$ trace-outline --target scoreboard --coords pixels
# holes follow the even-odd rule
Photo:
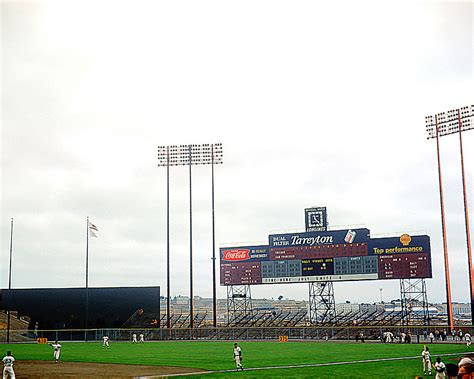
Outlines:
[[[269,236],[269,244],[264,246],[248,246],[220,248],[221,270],[220,281],[222,285],[266,284],[279,283],[295,283],[321,281],[340,281],[394,279],[427,278],[432,277],[430,249],[430,237],[425,235],[412,236],[405,234],[398,237],[382,238],[370,238],[370,231],[366,229],[347,229],[341,230],[294,233],[286,234],[273,234]]]

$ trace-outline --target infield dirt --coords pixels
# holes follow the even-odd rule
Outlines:
[[[104,378],[129,379],[144,376],[151,376],[178,373],[199,372],[204,370],[183,367],[161,366],[128,365],[122,364],[79,363],[73,362],[62,362],[57,364],[53,362],[41,361],[17,361],[14,366],[16,377],[18,379],[26,378],[31,379],[47,378],[52,379],[57,379],[62,378],[73,379],[85,378],[83,379]]]

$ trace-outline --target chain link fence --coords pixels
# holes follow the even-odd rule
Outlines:
[[[103,336],[108,336],[111,341],[133,341],[133,334],[137,334],[137,340],[142,333],[145,341],[174,340],[278,340],[284,335],[288,340],[351,341],[365,342],[374,341],[386,342],[387,333],[391,334],[390,342],[407,343],[464,343],[464,336],[467,332],[472,335],[474,328],[468,325],[460,325],[455,327],[456,333],[452,334],[445,325],[419,326],[337,326],[326,325],[322,326],[286,327],[230,327],[172,328],[168,329],[164,328],[102,329],[69,329],[47,330],[19,330],[11,329],[8,334],[7,329],[0,329],[0,342],[26,342],[34,342],[41,338],[50,341],[102,341]]]

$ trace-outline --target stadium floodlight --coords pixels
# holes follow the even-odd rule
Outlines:
[[[470,231],[469,217],[466,186],[464,167],[462,132],[469,130],[474,129],[474,105],[469,105],[458,109],[454,109],[425,117],[426,129],[428,135],[427,139],[436,139],[437,143],[437,151],[441,212],[445,268],[448,316],[449,325],[452,331],[454,326],[450,288],[449,268],[446,236],[446,232],[442,183],[439,144],[439,137],[457,133],[459,135],[461,166],[464,206],[465,218],[466,240],[468,260],[470,291],[471,321],[474,325],[474,272],[471,248]]]
[[[426,129],[428,135],[427,139],[432,139],[469,130],[474,129],[474,105],[467,106],[457,109],[450,110],[446,112],[442,112],[435,115],[430,115],[425,117]]]
[[[167,328],[171,328],[170,321],[170,271],[169,206],[169,166],[189,166],[189,189],[190,219],[190,327],[193,328],[194,324],[193,299],[193,270],[192,231],[192,165],[201,165],[210,164],[212,168],[212,228],[213,250],[212,260],[213,262],[213,304],[214,326],[216,326],[216,298],[215,251],[215,230],[214,207],[214,164],[223,164],[223,151],[221,142],[214,144],[202,144],[158,146],[158,166],[167,166]]]

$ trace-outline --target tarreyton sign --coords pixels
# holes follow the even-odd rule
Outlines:
[[[370,237],[370,230],[363,228],[359,229],[351,229],[328,231],[294,233],[282,234],[275,234],[269,235],[269,247],[298,246],[334,245],[339,244],[366,243]]]

